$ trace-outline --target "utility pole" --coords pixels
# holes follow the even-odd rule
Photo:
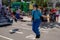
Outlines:
[[[8,0],[8,4],[10,7],[11,0]]]
[[[57,7],[56,6],[57,0],[55,0],[53,3],[53,8]]]
[[[57,1],[53,3],[53,8],[57,7],[56,6]]]
[[[20,1],[23,2],[23,0]]]
[[[0,9],[2,6],[2,0],[0,0]]]

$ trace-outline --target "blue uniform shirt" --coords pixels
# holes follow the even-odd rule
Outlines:
[[[40,18],[42,15],[42,14],[39,10],[33,10],[32,13],[32,18],[33,16],[34,20],[38,19],[42,19]]]

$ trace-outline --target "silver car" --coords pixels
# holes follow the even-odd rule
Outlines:
[[[0,16],[0,26],[7,25],[11,25],[13,22],[12,18],[4,16]]]

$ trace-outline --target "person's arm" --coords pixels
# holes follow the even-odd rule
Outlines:
[[[43,15],[40,11],[39,15],[45,18],[47,18],[47,16]]]
[[[47,18],[49,18],[49,16],[42,15],[42,17]]]
[[[35,19],[33,18],[34,16],[34,11],[32,11],[31,16],[31,21]]]
[[[47,16],[43,15],[42,16],[42,17],[47,18]]]
[[[32,14],[27,16],[32,19],[31,20],[32,22],[33,18],[32,15],[33,17],[33,12],[30,13]]]

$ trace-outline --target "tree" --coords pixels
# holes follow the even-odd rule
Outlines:
[[[41,6],[47,6],[47,4],[48,0],[35,0],[38,5]]]
[[[17,2],[21,2],[21,0],[16,0]]]
[[[6,0],[2,0],[2,4],[4,5],[8,5],[8,1]]]

